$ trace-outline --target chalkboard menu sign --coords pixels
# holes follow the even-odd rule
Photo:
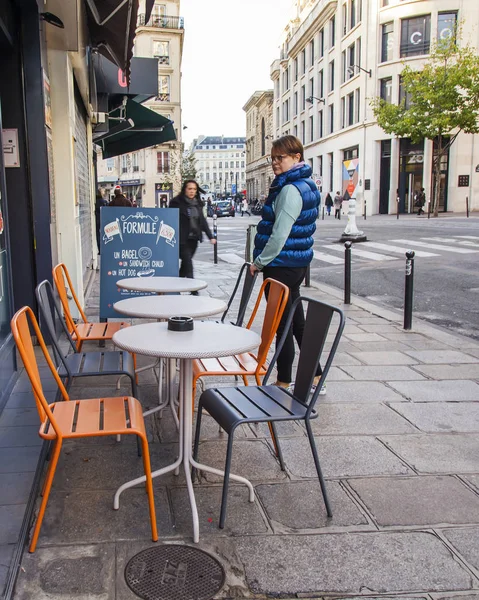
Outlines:
[[[101,254],[100,291],[100,318],[121,317],[113,308],[113,304],[122,299],[147,294],[118,288],[115,283],[121,279],[133,277],[178,276],[179,252],[178,209],[168,208],[142,208],[110,207],[101,207],[101,228],[100,232]]]

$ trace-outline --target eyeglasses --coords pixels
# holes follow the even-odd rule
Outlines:
[[[274,162],[282,162],[286,157],[290,156],[289,154],[285,154],[283,155],[275,155],[267,158],[267,160],[268,164],[272,164]]]

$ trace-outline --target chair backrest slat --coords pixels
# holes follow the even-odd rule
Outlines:
[[[307,416],[309,417],[313,409],[320,391],[325,382],[336,352],[345,324],[345,318],[343,312],[337,307],[306,297],[299,297],[293,303],[289,312],[281,339],[276,345],[276,350],[262,384],[266,385],[271,374],[278,356],[283,346],[296,311],[303,310],[303,302],[308,305],[300,352],[294,385],[294,394],[296,398],[309,405]],[[334,314],[339,316],[335,331],[334,339],[325,364],[321,357],[328,334],[332,327]],[[319,362],[322,362],[322,371],[321,380],[310,400],[309,395]]]
[[[267,297],[266,308],[261,331],[261,343],[257,355],[258,369],[264,365],[266,361],[268,352],[275,335],[284,312],[286,308],[289,296],[289,289],[285,284],[270,278],[264,280],[259,292],[251,317],[246,327],[251,328],[256,316],[262,298],[263,292],[267,292]]]
[[[55,324],[57,318],[61,324],[62,329],[73,351],[76,352],[76,348],[74,342],[69,333],[65,323],[59,303],[55,297],[53,288],[48,280],[44,280],[36,288],[35,293],[43,320],[47,328],[52,341],[52,345],[57,366],[61,363],[68,374],[71,378],[71,373],[68,364],[60,347]]]
[[[243,285],[238,312],[234,325],[238,326],[242,326],[247,308],[247,306],[251,296],[258,272],[256,271],[254,275],[251,275],[249,268],[251,264],[247,262],[242,265],[235,285],[228,302],[227,307],[221,318],[221,322],[224,322],[234,300],[242,279],[243,279]]]
[[[32,340],[31,327],[37,339],[43,354],[60,390],[62,396],[65,401],[69,400],[68,394],[57,372],[49,353],[39,327],[38,323],[32,310],[28,307],[22,307],[13,317],[11,323],[11,328],[16,345],[25,367],[26,371],[31,383],[37,408],[41,422],[48,418],[58,437],[61,437],[61,430],[57,423],[53,413],[50,408],[44,394]]]
[[[68,329],[72,333],[77,332],[76,325],[70,310],[68,296],[68,288],[71,294],[83,322],[88,324],[88,320],[79,302],[74,289],[67,269],[65,264],[60,263],[53,268],[53,279],[59,295]]]

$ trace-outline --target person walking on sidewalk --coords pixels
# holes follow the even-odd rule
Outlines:
[[[249,216],[251,216],[251,214],[248,209],[249,209],[248,203],[246,199],[247,198],[244,198],[241,204],[241,216],[243,216],[245,212]]]
[[[333,201],[330,193],[328,192],[325,199],[325,205],[327,212],[328,216],[332,215],[331,214],[331,209],[333,206]]]
[[[320,195],[316,185],[311,178],[312,168],[304,162],[303,146],[299,139],[290,134],[273,141],[271,149],[271,162],[275,178],[272,183],[262,211],[262,219],[258,225],[253,256],[254,261],[250,268],[251,274],[262,270],[264,278],[272,278],[286,284],[290,291],[288,303],[277,332],[276,343],[281,339],[288,314],[292,304],[300,295],[300,287],[313,256],[313,240],[320,201]],[[300,348],[304,330],[305,320],[302,307],[298,306],[292,324],[277,360],[277,378],[276,385],[291,389],[292,367],[295,355],[294,338]],[[322,372],[319,366],[314,383],[318,384]]]
[[[114,207],[132,207],[131,201],[126,198],[123,193],[120,186],[116,186],[114,190],[114,198],[110,201],[109,206]]]
[[[420,188],[422,189],[416,194],[415,201],[415,205],[418,209],[417,216],[420,216],[421,214],[425,214],[423,207],[425,203],[425,195],[424,188]]]
[[[341,196],[339,191],[337,191],[334,199],[335,217],[335,218],[339,219],[341,218],[340,213],[343,200],[342,196]]]
[[[203,211],[203,204],[199,196],[197,182],[194,180],[186,180],[183,184],[180,194],[170,201],[169,208],[179,208],[179,252],[181,263],[179,274],[180,277],[193,278],[193,265],[192,260],[197,248],[199,242],[203,242],[203,232],[206,234],[212,244],[216,242],[204,216]],[[197,296],[197,291],[192,293]]]

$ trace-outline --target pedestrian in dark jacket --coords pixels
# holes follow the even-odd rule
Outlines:
[[[109,205],[109,206],[116,207],[132,207],[132,205],[131,201],[126,198],[119,187],[114,189],[114,197],[111,201]]]
[[[103,189],[98,189],[96,196],[95,211],[96,231],[96,235],[98,251],[99,255],[101,252],[101,248],[100,231],[101,227],[100,212],[102,206],[108,206],[108,202],[104,199],[104,193]]]
[[[203,234],[204,232],[212,244],[216,242],[205,218],[203,212],[203,203],[199,197],[198,186],[195,180],[187,180],[183,184],[180,194],[170,201],[169,208],[179,208],[179,251],[181,262],[179,277],[193,278],[193,265],[192,260],[197,248],[199,242],[203,242]]]
[[[333,205],[333,201],[330,193],[328,192],[325,199],[325,204],[328,216],[330,216],[331,212],[331,209]]]

